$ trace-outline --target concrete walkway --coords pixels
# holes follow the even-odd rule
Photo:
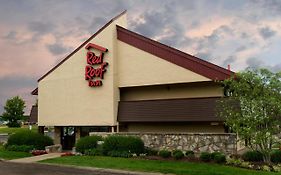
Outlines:
[[[35,156],[23,158],[17,159],[9,160],[9,162],[22,163],[32,163],[37,162],[43,160],[55,158],[60,157],[62,153],[50,153],[48,154],[41,155],[39,156]]]

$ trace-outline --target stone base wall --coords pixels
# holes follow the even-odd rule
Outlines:
[[[9,135],[7,134],[0,134],[0,143],[6,143],[8,139]]]
[[[198,153],[207,151],[208,152],[212,152],[217,151],[222,152],[228,155],[232,154],[236,154],[237,150],[236,145],[236,134],[230,133],[217,133],[219,134],[205,133],[200,134],[194,133],[138,133],[103,133],[105,134],[99,133],[90,133],[90,135],[100,135],[105,136],[114,134],[118,135],[133,136],[137,136],[141,138],[144,142],[145,146],[148,147],[159,150],[164,149],[171,151],[177,149],[184,151],[191,150],[198,154]]]

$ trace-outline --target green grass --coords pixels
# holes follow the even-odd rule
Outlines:
[[[10,160],[13,159],[28,157],[32,156],[32,154],[30,153],[23,152],[7,151],[2,147],[4,146],[0,146],[0,159]]]
[[[6,126],[0,126],[0,134],[6,133],[11,134],[16,132],[21,131],[29,130],[29,127],[25,125],[20,128],[9,128]],[[38,127],[35,125],[32,126],[32,131],[36,132],[38,131]]]
[[[72,156],[70,157],[63,157],[41,161],[41,162],[46,163],[62,164],[79,166],[83,166],[103,168],[118,169],[136,171],[156,172],[165,173],[171,173],[181,175],[185,174],[190,175],[276,175],[280,173],[278,173],[257,171],[227,166],[215,164],[197,163],[186,162],[168,161],[148,160],[144,160],[129,158],[120,158],[92,156]]]

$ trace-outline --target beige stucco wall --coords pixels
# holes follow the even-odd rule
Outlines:
[[[161,58],[155,56],[151,54],[136,48],[123,42],[118,40],[118,67],[119,83],[119,87],[139,86],[148,85],[166,84],[181,83],[191,82],[210,81],[210,79],[167,61]]]
[[[38,96],[38,104],[39,108],[38,117],[38,124],[48,126],[67,126],[78,125],[82,126],[91,125],[116,125],[117,105],[119,98],[118,82],[116,78],[117,69],[117,65],[115,62],[117,58],[117,48],[116,44],[117,40],[116,27],[117,24],[126,28],[126,15],[123,15],[114,21],[93,39],[90,42],[107,48],[108,50],[104,57],[104,61],[110,63],[107,67],[107,72],[105,73],[102,87],[89,87],[88,84],[84,77],[84,73],[86,64],[86,50],[84,47],[73,55],[50,74],[40,81],[38,87],[39,91]]]
[[[148,132],[173,133],[177,132],[202,133],[224,133],[224,128],[222,124],[216,125],[211,125],[211,123],[163,123],[132,123],[128,124],[126,129],[120,130],[120,132]]]
[[[210,97],[214,97],[223,96],[223,90],[220,84],[212,82],[200,82],[196,83],[179,84],[171,85],[163,85],[155,86],[139,87],[121,88],[121,95],[120,99],[123,101],[146,100],[157,99],[185,98],[189,98]]]

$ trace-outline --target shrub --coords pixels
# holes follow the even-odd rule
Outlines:
[[[97,149],[93,148],[92,149],[88,149],[84,151],[84,154],[90,156],[102,156],[103,155],[102,150]]]
[[[104,140],[103,149],[105,155],[109,155],[109,152],[117,152],[124,153],[122,152],[132,153],[136,153],[138,156],[140,153],[144,153],[144,145],[143,141],[139,138],[138,137],[126,136],[120,136],[114,135],[116,136],[109,136]]]
[[[157,156],[158,154],[158,150],[156,150],[151,148],[147,148],[146,147],[145,152],[148,156]]]
[[[8,139],[7,144],[7,146],[16,145],[23,145],[32,146],[36,149],[42,150],[45,149],[45,146],[53,145],[53,141],[50,137],[42,135],[42,134],[37,133],[30,131],[21,131],[11,135]]]
[[[189,150],[187,151],[186,151],[185,155],[187,156],[196,154],[194,152],[194,151]]]
[[[6,150],[10,151],[25,152],[29,152],[33,150],[34,148],[34,146],[26,145],[10,145],[6,147]]]
[[[209,162],[211,159],[211,154],[207,152],[202,152],[200,155],[200,160],[204,161],[205,162]]]
[[[171,157],[171,152],[167,150],[160,150],[159,152],[159,156],[164,157],[162,158],[167,158]]]
[[[173,157],[177,160],[182,159],[184,156],[183,152],[180,150],[174,150],[172,154]]]
[[[226,156],[223,154],[218,154],[214,155],[214,156],[213,160],[217,163],[225,163],[226,161]]]
[[[223,153],[217,152],[212,152],[214,153],[210,153],[210,156],[211,160],[215,160],[214,159],[216,155],[221,155]]]
[[[85,152],[85,150],[93,149],[97,147],[97,142],[103,139],[102,138],[101,136],[87,136],[82,138],[81,138],[77,141],[76,146],[76,151],[84,154]]]
[[[237,166],[241,166],[244,161],[240,159],[238,159],[230,158],[226,160],[226,164],[231,165]]]
[[[186,150],[185,156],[190,159],[191,159],[195,158],[195,154],[194,151],[188,150],[187,152]]]
[[[274,150],[271,154],[271,161],[274,163],[281,163],[281,150]]]
[[[261,152],[257,151],[249,151],[245,152],[242,156],[242,159],[246,161],[255,162],[259,162],[263,161],[263,154]]]
[[[112,150],[114,151],[109,151],[108,154],[108,156],[115,157],[120,157],[127,158],[132,157],[132,154],[127,151],[120,151]]]

